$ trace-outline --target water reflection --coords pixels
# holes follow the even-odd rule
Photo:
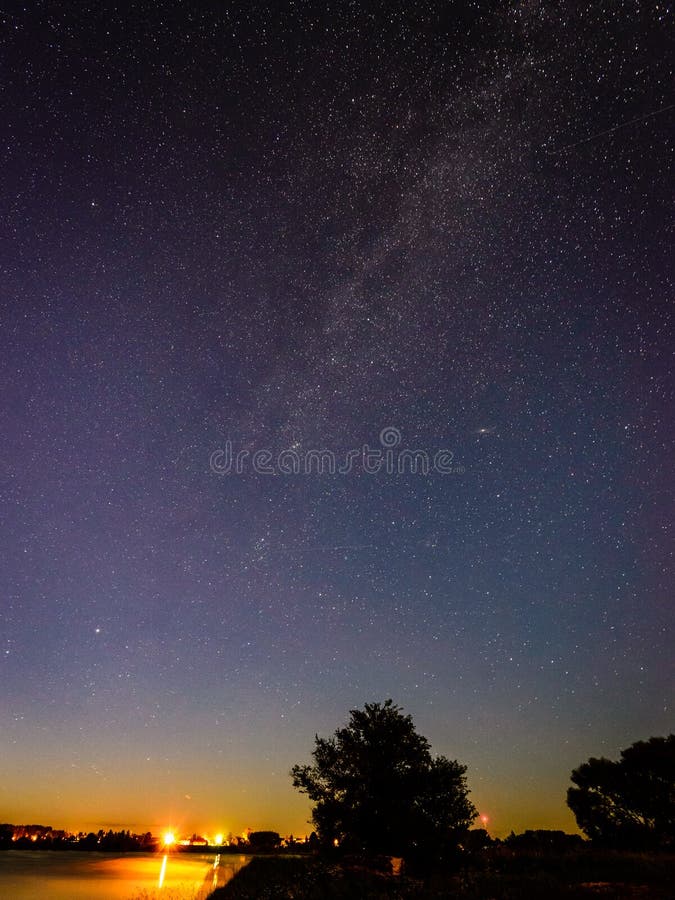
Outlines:
[[[239,855],[171,853],[160,856],[156,854],[134,854],[111,856],[95,853],[35,851],[7,851],[0,854],[0,897],[10,897],[14,900],[204,900],[213,889],[224,884],[249,861],[249,857]]]
[[[161,888],[163,887],[166,871],[168,856],[169,855],[165,854],[162,861],[158,883],[158,887]]]
[[[215,859],[213,865],[212,885],[212,889],[215,889],[218,885],[218,870],[220,862],[220,854],[218,854]]]

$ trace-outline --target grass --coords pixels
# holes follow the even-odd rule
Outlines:
[[[672,876],[675,861],[672,856],[603,853],[585,850],[570,854],[549,855],[490,853],[476,857],[453,874],[439,874],[422,881],[404,877],[387,876],[361,868],[350,868],[316,858],[256,857],[227,884],[210,895],[208,900],[428,900],[456,899],[461,900],[668,900],[673,897]]]
[[[208,900],[342,900],[348,898],[363,900],[390,900],[418,896],[399,889],[407,887],[407,883],[396,884],[393,880],[366,870],[351,870],[311,857],[256,857],[227,884],[210,895]]]

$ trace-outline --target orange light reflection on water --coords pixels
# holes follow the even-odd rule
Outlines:
[[[54,900],[128,900],[142,896],[152,900],[160,900],[168,891],[168,896],[203,900],[214,887],[224,885],[250,858],[238,855],[215,857],[211,854],[171,853],[163,854],[133,854],[121,857],[102,857],[97,854],[23,851],[10,850],[0,854],[0,897],[15,900],[34,900],[37,878],[44,896]]]
[[[162,861],[158,882],[158,887],[161,888],[163,887],[166,871],[168,856],[169,855],[165,854]]]

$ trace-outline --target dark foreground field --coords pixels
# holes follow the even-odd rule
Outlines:
[[[466,900],[592,900],[599,897],[608,900],[671,900],[675,895],[675,857],[588,852],[550,856],[492,854],[463,865],[453,874],[438,875],[423,881],[410,878],[384,875],[358,867],[350,867],[310,857],[256,857],[227,884],[210,895],[209,900],[350,900],[419,900],[423,898],[462,898]]]

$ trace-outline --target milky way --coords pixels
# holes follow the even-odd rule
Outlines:
[[[2,288],[2,557],[0,738],[4,765],[0,804],[5,821],[190,828],[307,830],[308,807],[290,786],[289,767],[308,758],[314,734],[332,731],[355,705],[391,697],[411,714],[436,751],[466,763],[474,800],[495,829],[574,826],[564,802],[570,770],[592,754],[612,756],[633,741],[672,730],[672,28],[667,7],[620,3],[565,4],[383,3],[103,4],[37,2],[2,10],[1,268]],[[446,452],[450,471],[386,467],[404,451]],[[214,470],[228,444],[247,455],[239,473]],[[365,446],[384,455],[378,473],[363,469]],[[255,472],[253,453],[268,450],[274,474]],[[282,452],[302,467],[297,475],[278,470]],[[310,450],[324,461],[304,472]]]

